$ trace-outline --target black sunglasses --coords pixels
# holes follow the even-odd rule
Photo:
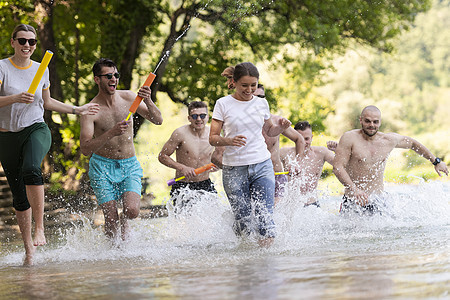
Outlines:
[[[261,98],[265,98],[265,95],[264,94],[260,95],[262,94],[258,95],[254,95],[257,97]]]
[[[36,45],[37,41],[37,39],[33,39],[19,38],[14,39],[18,41],[20,45],[25,45],[27,41],[29,45],[32,46]]]
[[[195,120],[199,119],[198,118],[199,116],[202,120],[206,118],[207,114],[201,113],[203,114],[192,114],[191,117]]]
[[[113,76],[118,79],[120,78],[120,73],[116,72],[117,73],[112,74],[114,73],[110,73],[99,75],[96,76],[100,77],[105,76],[108,80],[112,79]]]

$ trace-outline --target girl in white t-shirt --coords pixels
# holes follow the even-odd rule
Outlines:
[[[292,124],[285,118],[280,118],[278,124],[273,124],[270,118],[269,106],[266,99],[257,97],[253,95],[257,87],[259,76],[257,68],[251,63],[245,62],[235,66],[232,82],[235,89],[234,94],[226,96],[217,100],[213,113],[210,134],[210,145],[215,146],[226,146],[223,156],[223,184],[235,217],[233,228],[237,235],[248,235],[255,229],[259,234],[259,245],[268,246],[272,243],[275,236],[275,230],[272,216],[273,210],[275,181],[273,168],[271,160],[271,155],[267,148],[262,132],[263,127],[269,136],[277,136]],[[224,136],[219,135],[223,129]],[[252,213],[254,209],[254,217],[252,221]],[[257,228],[252,228],[253,224]]]

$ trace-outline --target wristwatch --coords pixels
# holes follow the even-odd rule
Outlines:
[[[441,159],[437,157],[436,157],[434,162],[432,164],[436,166],[438,164],[441,162]]]

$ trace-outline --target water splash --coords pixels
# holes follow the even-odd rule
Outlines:
[[[416,228],[427,228],[431,230],[442,230],[449,224],[450,206],[449,200],[450,184],[436,181],[412,186],[408,185],[387,186],[384,198],[383,214],[370,217],[344,217],[338,214],[341,198],[324,194],[320,196],[320,208],[313,206],[304,207],[304,198],[298,194],[291,194],[280,202],[275,209],[274,217],[277,227],[277,237],[273,246],[268,249],[260,249],[253,240],[242,240],[236,237],[232,230],[233,216],[226,197],[223,193],[215,194],[186,191],[186,196],[194,198],[188,209],[176,213],[176,207],[168,204],[169,216],[165,218],[153,219],[141,219],[130,221],[132,233],[128,242],[111,243],[105,236],[101,227],[93,227],[87,218],[71,229],[61,232],[56,244],[40,247],[36,255],[36,263],[41,264],[57,262],[93,261],[138,259],[154,264],[176,263],[195,260],[201,257],[212,262],[223,257],[241,259],[248,256],[256,256],[271,253],[276,256],[281,253],[292,252],[309,254],[326,249],[338,248],[343,243],[355,244],[355,247],[376,248],[379,242],[387,240],[395,245],[398,235],[411,234],[411,243],[426,243],[423,238],[415,237]],[[2,253],[0,260],[0,266],[20,265],[23,257],[21,247]]]
[[[166,51],[165,53],[158,63],[153,72],[153,73],[157,73],[156,72],[164,60],[169,56],[170,56],[170,50]]]

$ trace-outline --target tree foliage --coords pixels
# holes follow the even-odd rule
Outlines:
[[[384,52],[392,51],[392,38],[412,24],[417,14],[430,8],[430,1],[411,1],[388,0],[380,1],[348,0],[331,1],[297,0],[191,0],[179,1],[123,0],[105,1],[70,0],[60,1],[44,0],[18,1],[0,1],[0,12],[2,44],[0,49],[2,57],[10,56],[9,35],[17,23],[28,23],[38,28],[40,44],[32,59],[40,61],[44,50],[51,49],[55,54],[50,65],[52,97],[81,106],[97,93],[91,76],[91,66],[98,57],[109,57],[116,61],[122,74],[120,88],[131,88],[133,80],[138,83],[160,63],[152,88],[153,98],[156,102],[158,92],[165,92],[173,101],[186,104],[193,100],[205,100],[212,106],[219,97],[227,93],[224,79],[219,75],[224,68],[242,61],[266,62],[275,69],[283,68],[290,71],[284,74],[292,79],[294,84],[267,90],[272,108],[276,108],[283,99],[294,98],[293,103],[298,99],[298,104],[293,113],[304,114],[320,129],[324,129],[323,119],[333,108],[326,98],[313,93],[312,87],[318,84],[317,77],[327,66],[327,59],[332,53],[341,52],[354,43],[364,44]],[[63,115],[47,112],[45,118],[51,129],[54,142],[50,154],[53,168],[66,174],[69,167],[82,171],[83,158],[79,155],[77,137],[79,129],[77,119]],[[302,92],[298,95],[289,91],[297,85],[301,87]],[[139,129],[140,119],[136,114],[135,131]],[[65,150],[68,157],[64,158],[61,154]],[[309,109],[299,109],[304,106]]]
[[[326,124],[327,130],[331,135],[338,137],[345,131],[359,126],[357,119],[364,105],[375,104],[382,110],[383,124],[382,130],[398,132],[418,138],[434,152],[442,156],[450,157],[449,127],[450,101],[450,33],[450,1],[445,1],[435,1],[433,8],[426,13],[419,15],[409,31],[402,34],[392,42],[395,48],[394,53],[387,55],[367,48],[357,47],[348,51],[344,57],[340,57],[335,66],[339,71],[328,75],[328,84],[321,89],[323,95],[327,95],[335,109],[327,118]]]

